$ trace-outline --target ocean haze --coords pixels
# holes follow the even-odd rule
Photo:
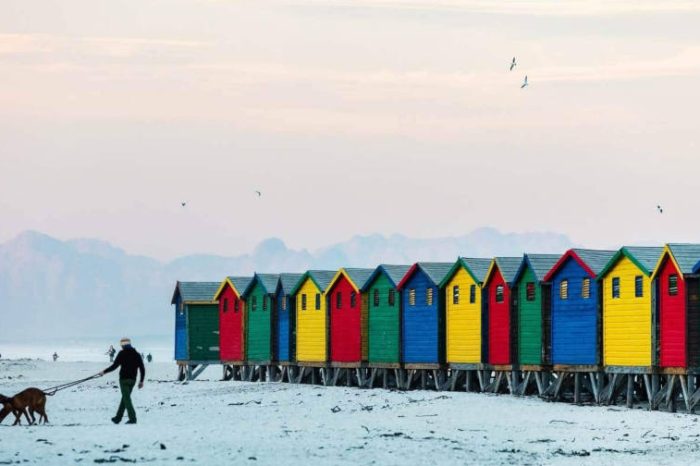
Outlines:
[[[348,240],[313,251],[289,249],[281,239],[270,238],[261,242],[250,253],[233,256],[191,254],[166,262],[143,256],[132,255],[107,242],[96,239],[59,240],[43,233],[28,231],[0,245],[0,306],[4,321],[0,329],[0,341],[25,341],[29,339],[57,339],[75,337],[93,338],[100,337],[118,338],[122,335],[170,335],[173,327],[170,300],[176,280],[220,281],[228,275],[262,272],[301,272],[311,268],[334,270],[342,266],[373,267],[381,263],[412,263],[416,261],[454,261],[459,256],[491,257],[495,255],[520,255],[524,252],[560,253],[573,245],[566,235],[551,233],[503,233],[493,228],[481,228],[460,236],[428,239],[420,239],[399,235],[385,236],[381,235],[355,236]]]

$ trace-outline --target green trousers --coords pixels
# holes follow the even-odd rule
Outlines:
[[[121,401],[116,416],[119,421],[123,418],[124,412],[126,410],[130,421],[136,421],[136,415],[131,398],[131,394],[136,384],[136,380],[130,379],[120,379],[119,383],[121,395]]]

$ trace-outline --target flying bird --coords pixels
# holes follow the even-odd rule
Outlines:
[[[515,66],[517,65],[516,60],[515,56],[514,58],[513,56],[512,62],[511,62],[509,71],[512,71]]]
[[[255,193],[259,196],[257,197],[261,197],[261,192],[256,190]]]
[[[187,205],[187,202],[183,202],[185,201],[181,202],[181,206],[184,207]]]
[[[663,214],[663,208],[659,205],[656,206],[658,212],[661,214]]]
[[[527,75],[526,75],[522,84],[520,87],[522,89],[526,87],[527,85],[528,87],[528,80]]]

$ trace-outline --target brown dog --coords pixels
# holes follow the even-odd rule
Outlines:
[[[21,424],[21,416],[24,414],[29,424],[34,424],[36,421],[34,413],[40,413],[39,421],[43,421],[48,424],[48,418],[45,411],[46,395],[42,390],[35,388],[28,388],[10,398],[2,396],[0,400],[4,407],[0,413],[0,422],[12,411],[15,416],[15,421],[13,425],[17,425]]]

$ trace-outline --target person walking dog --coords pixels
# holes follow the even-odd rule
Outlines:
[[[128,417],[127,424],[136,424],[137,420],[136,415],[131,398],[131,393],[136,385],[137,371],[141,377],[138,384],[139,389],[143,388],[145,373],[145,369],[142,357],[131,345],[131,340],[128,338],[121,338],[120,343],[122,349],[117,355],[113,364],[104,370],[100,372],[101,376],[113,371],[120,366],[119,379],[119,383],[121,395],[121,401],[116,416],[111,419],[116,425],[120,423],[126,410]]]

